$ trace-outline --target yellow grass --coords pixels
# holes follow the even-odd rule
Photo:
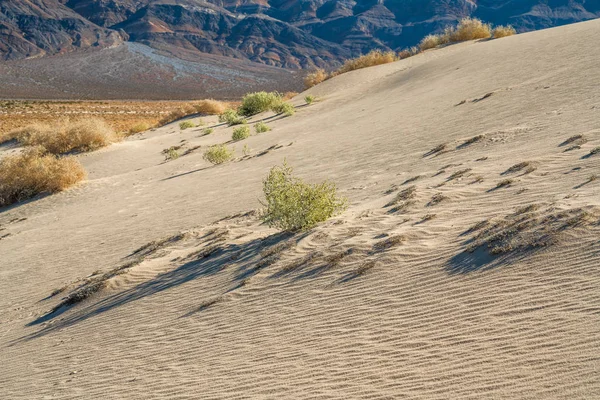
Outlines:
[[[463,18],[455,29],[448,30],[446,34],[449,35],[449,42],[458,42],[479,39],[490,38],[492,31],[491,24],[484,23],[480,20],[476,18]]]
[[[495,38],[500,38],[508,36],[511,36],[516,34],[516,30],[510,25],[505,26],[499,25],[494,28],[492,32],[492,37]]]
[[[103,120],[99,118],[90,118],[73,120],[64,119],[52,124],[46,124],[36,123],[9,133],[8,136],[17,140],[25,145],[32,146],[43,146],[49,153],[56,154],[62,154],[73,151],[92,151],[110,144],[118,140],[118,137],[110,126]]]
[[[202,100],[194,104],[193,106],[196,112],[201,114],[212,115],[219,115],[223,113],[226,109],[230,107],[229,103],[215,100],[213,99],[205,99],[207,100]]]
[[[437,35],[431,34],[424,37],[419,44],[419,48],[422,52],[423,51],[439,46],[441,43],[441,35]]]
[[[373,50],[367,54],[348,60],[337,70],[332,73],[333,76],[359,69],[393,62],[398,60],[398,57],[396,53],[392,51]]]
[[[317,70],[311,73],[310,73],[305,77],[304,82],[305,86],[307,89],[316,85],[328,79],[329,77],[327,73],[324,69],[317,69]]]
[[[79,162],[74,157],[64,157],[60,158],[50,154],[46,154],[41,147],[30,148],[19,154],[6,157],[0,161],[0,207],[29,199],[41,193],[52,193],[62,191],[86,178],[86,172]]]

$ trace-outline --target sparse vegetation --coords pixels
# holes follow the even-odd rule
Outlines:
[[[238,114],[238,112],[232,109],[227,109],[220,115],[219,116],[219,122],[226,123],[230,126],[235,125],[246,123],[246,121],[243,117]]]
[[[449,176],[447,180],[450,181],[461,178],[472,170],[471,168],[467,168],[455,172]]]
[[[113,129],[101,119],[96,118],[74,120],[64,119],[53,124],[34,124],[18,130],[11,132],[10,136],[26,146],[42,146],[48,152],[54,154],[62,154],[74,151],[79,151],[83,152],[92,151],[115,142],[118,138]]]
[[[401,191],[395,196],[393,200],[386,204],[384,207],[389,207],[394,206],[400,203],[400,202],[415,198],[416,196],[416,186],[413,185]]]
[[[594,148],[589,152],[588,156],[597,155],[595,154],[600,154],[600,146]]]
[[[315,185],[308,184],[293,175],[293,169],[284,162],[283,166],[277,166],[272,168],[263,183],[263,191],[266,199],[265,210],[262,216],[263,221],[272,227],[278,228],[284,231],[299,231],[308,229],[325,220],[342,212],[347,206],[347,200],[337,194],[336,185],[326,181]]]
[[[434,219],[438,216],[436,214],[428,213],[430,214],[426,214],[421,220],[420,223],[424,223]]]
[[[447,150],[448,144],[446,143],[442,143],[428,151],[424,156],[427,157],[425,156],[437,155],[445,153]]]
[[[514,181],[513,179],[506,179],[501,181],[497,184],[496,189],[497,189],[510,186],[511,185],[515,182]]]
[[[212,99],[206,99],[198,102],[193,105],[195,111],[200,114],[211,115],[219,115],[225,112],[229,105],[230,104]]]
[[[239,141],[248,138],[250,135],[250,128],[247,124],[243,124],[233,130],[232,139],[234,141]]]
[[[151,127],[148,123],[144,122],[140,122],[131,126],[128,131],[128,134],[131,135],[143,132],[150,129]]]
[[[66,189],[85,179],[86,172],[79,162],[74,157],[58,157],[44,152],[43,148],[36,147],[25,150],[19,154],[5,157],[0,162],[0,207],[29,199],[41,193],[55,193]]]
[[[308,105],[312,104],[315,100],[315,96],[311,95],[306,95],[304,99],[307,105]]]
[[[213,164],[221,164],[230,160],[234,158],[234,151],[228,148],[223,144],[218,144],[212,146],[204,152],[203,157],[204,159]]]
[[[579,146],[586,143],[587,142],[587,138],[585,138],[585,136],[581,134],[577,134],[570,137],[563,142],[559,145],[560,147],[568,145],[574,143]]]
[[[204,135],[209,135],[213,133],[214,131],[214,129],[212,128],[205,128],[203,131]]]
[[[483,135],[477,135],[465,141],[461,146],[461,147],[465,147],[478,142],[484,139],[486,137]]]
[[[419,44],[420,51],[424,51],[438,46],[444,44],[459,42],[471,40],[489,38],[492,36],[492,29],[491,24],[484,23],[480,20],[476,18],[467,18],[462,19],[456,27],[447,26],[442,34],[433,34],[426,36]]]
[[[183,130],[195,127],[196,126],[193,122],[188,120],[189,121],[184,121],[179,123],[179,127],[182,131]]]
[[[419,175],[412,177],[405,180],[402,184],[402,185],[406,185],[406,184],[414,182],[420,179],[422,177]]]
[[[356,58],[348,60],[337,70],[332,73],[331,77],[355,70],[369,67],[393,62],[398,60],[398,57],[396,53],[392,51],[373,50],[365,55],[360,56]]]
[[[500,25],[495,27],[492,31],[492,37],[495,39],[514,35],[517,33],[515,29],[510,25],[502,26],[504,25]]]
[[[514,165],[512,166],[502,173],[502,175],[505,175],[518,172],[526,168],[533,168],[534,169],[530,171],[528,172],[533,172],[535,169],[532,164],[531,162],[527,161],[526,162],[522,162]]]
[[[250,147],[246,144],[245,144],[242,150],[243,155],[245,156],[249,156],[251,152],[251,151]]]
[[[254,126],[256,133],[263,133],[271,130],[271,129],[268,125],[261,121],[262,122],[257,122]]]
[[[398,53],[398,57],[400,60],[405,59],[411,57],[420,53],[420,51],[419,47],[415,46],[414,46],[407,49],[403,49]]]

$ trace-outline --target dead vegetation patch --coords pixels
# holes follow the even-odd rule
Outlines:
[[[407,239],[402,235],[394,235],[387,238],[377,242],[373,245],[372,250],[374,252],[380,252],[388,250],[394,247],[398,246],[403,243]]]
[[[485,135],[481,134],[479,135],[477,135],[467,140],[460,145],[459,148],[464,148],[479,142],[483,140],[485,137]]]
[[[543,213],[538,213],[539,205],[534,204],[517,209],[515,212],[493,222],[486,221],[470,228],[468,232],[477,232],[469,241],[470,242],[464,251],[471,252],[483,247],[492,255],[520,252],[533,249],[546,247],[556,244],[562,237],[566,231],[580,227],[585,227],[597,222],[597,218],[591,212],[581,208],[577,208],[563,211],[557,211],[550,209]]]
[[[433,156],[435,155],[436,156],[444,153],[448,151],[448,143],[442,143],[433,148],[424,154],[423,157]]]
[[[506,175],[516,173],[522,171],[524,172],[523,175],[528,174],[536,170],[537,168],[533,163],[529,161],[525,161],[514,165],[509,168],[500,175]]]
[[[461,178],[472,170],[471,168],[467,168],[455,172],[447,178],[447,181],[450,181]]]
[[[428,207],[431,207],[437,205],[443,201],[445,201],[449,199],[449,198],[441,193],[437,193],[433,195],[431,199],[427,204]]]
[[[578,134],[570,137],[564,141],[559,145],[559,147],[563,147],[569,145],[573,145],[580,146],[583,144],[587,143],[587,139],[584,135],[580,134]],[[564,151],[568,151],[568,148],[567,150]]]
[[[400,202],[405,201],[412,199],[416,197],[416,186],[413,185],[399,192],[394,198],[394,199],[385,205],[384,208],[395,206],[399,204]]]

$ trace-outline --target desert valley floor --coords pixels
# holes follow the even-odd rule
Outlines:
[[[88,180],[73,189],[0,210],[0,399],[287,399],[600,399],[600,48],[593,43],[600,34],[600,19],[506,38],[463,43],[431,51],[397,62],[343,74],[308,90],[320,100],[307,107],[301,94],[293,100],[298,112],[287,118],[259,115],[274,129],[236,144],[237,160],[214,167],[202,158],[203,148],[230,140],[232,128],[218,123],[216,117],[203,118],[216,132],[203,136],[200,128],[181,131],[176,123],[141,134],[96,152],[78,156],[88,171]],[[330,179],[350,201],[347,211],[309,231],[288,237],[261,224],[256,211],[261,207],[262,179],[285,159],[309,183]],[[82,281],[122,266],[105,288],[79,304],[49,312]],[[162,149],[181,145],[182,157],[165,163]],[[500,245],[490,249],[480,239],[494,234]],[[0,157],[19,150],[8,144],[0,149]],[[242,155],[242,145],[249,145],[249,156]]]

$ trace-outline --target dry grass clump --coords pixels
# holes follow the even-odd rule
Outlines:
[[[114,131],[104,120],[97,118],[90,118],[73,120],[65,119],[53,124],[34,124],[18,130],[11,132],[10,136],[24,145],[31,146],[43,146],[47,152],[54,154],[62,154],[74,151],[81,151],[83,152],[92,151],[110,144],[118,140],[118,138]]]
[[[206,128],[203,130],[203,134],[205,135],[209,135],[213,133],[214,131],[214,129],[212,128]]]
[[[424,154],[424,158],[425,157],[433,155],[439,155],[444,153],[447,152],[448,144],[446,143],[442,143],[428,151],[428,152]]]
[[[405,241],[405,237],[401,235],[393,235],[383,240],[379,241],[374,244],[372,248],[374,252],[378,252],[387,250],[393,247],[395,247],[399,245]]]
[[[310,88],[328,79],[329,77],[328,73],[323,69],[318,69],[313,72],[309,73],[304,79],[304,84],[306,89]]]
[[[521,251],[550,246],[558,242],[566,231],[577,227],[586,226],[592,223],[594,219],[591,213],[580,208],[556,212],[548,211],[545,216],[534,212],[539,208],[535,206],[530,208],[522,208],[494,223],[489,222],[471,230],[478,232],[470,241],[466,251],[471,252],[485,246],[490,254],[495,255]]]
[[[496,39],[499,38],[515,35],[517,33],[515,29],[515,28],[510,25],[502,26],[504,25],[500,25],[493,28],[492,33],[492,37]]]
[[[282,167],[276,166],[271,169],[268,176],[263,182],[263,191],[266,199],[265,208],[262,219],[267,225],[291,232],[304,230],[314,227],[316,224],[340,213],[347,207],[347,200],[337,194],[337,189],[334,184],[326,181],[321,183],[312,185],[306,183],[299,178],[293,176],[293,170],[285,161]]]
[[[437,205],[438,204],[448,199],[448,197],[440,193],[436,193],[436,194],[432,196],[431,200],[429,201],[427,205],[428,207]]]
[[[256,133],[262,133],[270,131],[271,129],[268,125],[261,121],[259,122],[257,122],[254,126]]]
[[[373,50],[365,55],[360,56],[356,58],[348,60],[337,70],[332,73],[331,77],[355,70],[389,63],[396,61],[399,59],[396,53],[392,51]]]
[[[127,130],[127,135],[131,135],[143,132],[150,129],[151,127],[148,123],[144,122],[140,122],[133,125]]]
[[[461,143],[460,147],[465,147],[478,142],[484,139],[485,137],[485,135],[484,135],[480,134],[482,135],[477,135],[467,140],[462,144]]]
[[[239,141],[248,138],[250,135],[250,128],[247,124],[243,124],[243,125],[238,127],[233,130],[232,139],[234,141]]]
[[[306,95],[304,99],[306,104],[309,105],[313,103],[316,99],[315,96],[311,95]]]
[[[219,101],[212,99],[206,99],[198,102],[193,105],[193,107],[197,113],[209,115],[219,115],[223,113],[229,106],[229,104],[225,102]]]
[[[594,148],[589,152],[588,156],[597,155],[595,154],[600,154],[600,146]]]
[[[158,122],[157,126],[163,126],[187,116],[195,113],[195,108],[191,107],[182,108],[176,109],[163,116]]]
[[[437,217],[437,214],[433,214],[429,213],[424,216],[419,223],[424,223],[434,219]]]
[[[523,170],[524,168],[525,170],[525,174],[531,173],[531,172],[535,171],[536,167],[534,166],[532,162],[526,161],[527,162],[522,162],[514,165],[512,166],[502,173],[502,175],[505,175],[518,172]]]
[[[221,164],[230,160],[234,158],[234,151],[228,148],[223,144],[218,144],[212,146],[203,153],[203,158],[209,162],[216,165]]]
[[[587,142],[587,138],[583,135],[582,134],[578,134],[570,137],[560,144],[559,147],[565,146],[569,144],[574,144],[579,146],[586,143]]]
[[[510,186],[511,185],[515,182],[514,181],[513,179],[506,179],[501,181],[496,185],[496,189],[497,189]]]
[[[86,172],[79,162],[74,157],[64,157],[60,158],[44,152],[43,148],[35,147],[26,150],[19,154],[6,157],[0,161],[0,207],[29,199],[41,193],[53,193],[62,191],[86,178]]]
[[[179,126],[181,130],[183,130],[195,127],[196,125],[191,121],[184,121],[180,123],[179,122]]]
[[[450,181],[463,177],[463,176],[468,173],[473,169],[469,168],[465,168],[467,169],[460,170],[455,172],[449,176],[447,180]]]
[[[404,49],[398,52],[398,57],[400,60],[408,58],[418,54],[420,51],[419,47],[415,46],[414,46],[407,49]]]
[[[176,159],[180,157],[179,156],[178,150],[182,147],[178,146],[173,146],[171,147],[162,151],[162,152],[165,156],[165,161],[171,161]]]
[[[461,19],[456,27],[447,26],[442,34],[430,34],[423,38],[419,44],[420,51],[424,51],[445,44],[465,41],[479,39],[490,38],[492,35],[492,28],[491,24],[484,23],[480,20],[476,18],[470,18],[469,17]]]
[[[384,208],[394,206],[398,204],[403,201],[406,201],[412,199],[416,197],[416,186],[413,185],[399,192],[394,198],[394,199],[385,205]]]

